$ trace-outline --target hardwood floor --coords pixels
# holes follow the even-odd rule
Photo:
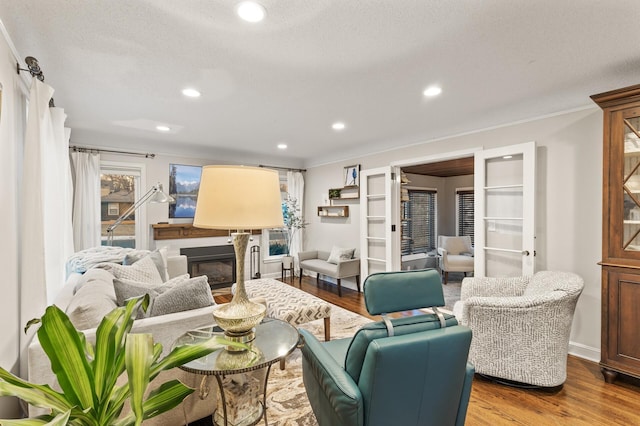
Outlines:
[[[613,384],[605,384],[598,364],[570,355],[567,364],[568,373],[567,382],[558,390],[540,390],[522,389],[498,384],[477,375],[474,379],[471,397],[468,409],[466,425],[640,425],[640,382],[630,378],[619,380]],[[343,297],[338,297],[336,285],[320,281],[317,286],[315,278],[303,277],[301,289],[326,301],[375,320],[380,317],[368,315],[362,293],[342,287]],[[222,303],[230,300],[229,296],[216,296],[216,301]],[[297,278],[294,285],[298,287]]]

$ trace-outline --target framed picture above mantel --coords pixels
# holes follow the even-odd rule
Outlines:
[[[170,164],[169,189],[169,194],[177,201],[169,205],[169,214],[168,216],[170,220],[183,219],[187,222],[191,222],[194,217],[197,201],[198,192],[201,178],[202,166],[198,166],[175,164]]]

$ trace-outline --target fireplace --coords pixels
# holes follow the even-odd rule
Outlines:
[[[222,245],[220,246],[213,246],[186,248],[180,248],[180,254],[187,256],[187,266],[189,274],[193,277],[197,276],[206,275],[211,289],[231,286],[236,280],[236,261],[233,245]]]

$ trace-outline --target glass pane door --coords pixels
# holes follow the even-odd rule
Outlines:
[[[535,142],[516,145],[477,152],[475,158],[475,197],[474,201],[475,231],[475,250],[474,275],[479,276],[498,277],[532,275],[535,269],[534,228],[535,196]]]
[[[640,251],[640,130],[640,117],[628,117],[623,120],[624,124],[624,165],[623,186],[622,190],[623,194],[623,231],[622,248],[627,251]]]

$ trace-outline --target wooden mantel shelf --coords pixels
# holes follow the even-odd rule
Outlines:
[[[226,230],[219,230],[199,228],[194,227],[192,224],[176,224],[161,223],[157,224],[152,224],[153,234],[154,240],[184,239],[189,238],[221,237],[225,237],[228,236],[230,231]],[[261,234],[261,230],[254,230],[251,234],[256,235]]]

